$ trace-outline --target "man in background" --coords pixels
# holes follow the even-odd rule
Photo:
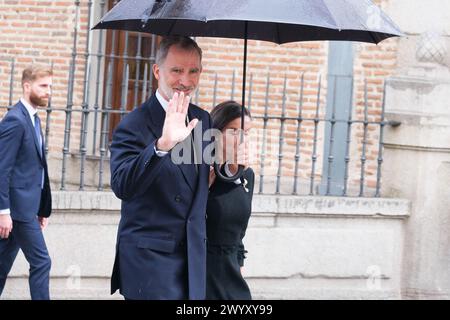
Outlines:
[[[45,151],[45,144],[42,133],[40,120],[38,116],[38,107],[47,107],[51,93],[52,81],[52,73],[50,69],[31,66],[23,70],[22,81],[23,95],[19,102],[8,112],[0,123],[0,297],[4,288],[6,280],[19,250],[22,250],[30,266],[29,283],[32,300],[49,300],[49,277],[51,262],[42,231],[46,226],[51,212],[51,195]]]

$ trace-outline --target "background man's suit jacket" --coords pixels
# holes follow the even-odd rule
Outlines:
[[[19,101],[5,116],[0,125],[0,209],[10,208],[12,220],[29,221],[37,216],[49,217],[51,213],[51,193],[48,174],[47,164],[44,151],[44,142],[42,137],[42,149],[39,153],[39,145],[33,124],[26,107]],[[42,170],[44,170],[44,185],[41,189],[42,179]]]

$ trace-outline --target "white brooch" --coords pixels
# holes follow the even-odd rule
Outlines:
[[[245,192],[249,192],[249,189],[246,187],[248,183],[247,179],[244,178],[244,180],[243,184],[242,184],[245,191]]]

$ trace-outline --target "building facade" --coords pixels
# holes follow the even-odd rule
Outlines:
[[[378,45],[340,42],[300,42],[280,46],[262,41],[249,41],[247,103],[255,120],[253,165],[258,178],[253,212],[245,242],[249,253],[244,272],[256,299],[421,299],[450,297],[449,212],[450,150],[450,115],[447,96],[450,80],[449,66],[450,4],[445,0],[417,1],[381,0],[376,2],[404,31],[405,37],[386,40]],[[53,188],[55,213],[47,234],[50,252],[54,262],[52,272],[52,294],[58,298],[109,298],[108,289],[120,203],[109,190],[108,146],[113,128],[127,112],[147,98],[156,86],[150,71],[159,38],[146,34],[90,30],[105,12],[118,2],[99,0],[64,1],[2,0],[0,6],[0,118],[21,95],[20,72],[29,63],[52,65],[54,72],[53,97],[49,109],[39,111],[46,130]],[[208,111],[220,101],[231,99],[240,101],[243,49],[243,40],[196,38],[204,53],[204,70],[194,102]],[[6,287],[5,298],[27,298],[26,264],[21,256]]]

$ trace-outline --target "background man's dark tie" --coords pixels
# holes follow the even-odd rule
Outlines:
[[[35,127],[35,131],[39,144],[39,152],[42,157],[42,142],[41,131],[40,120],[37,114],[37,112],[34,116],[35,120],[34,127]]]
[[[34,126],[36,135],[39,143],[39,153],[42,158],[43,156],[43,149],[42,147],[43,143],[42,139],[41,132],[40,120],[37,114],[37,112],[34,116],[35,122]],[[42,170],[42,177],[41,184],[41,188],[43,188],[44,182],[44,170]]]

